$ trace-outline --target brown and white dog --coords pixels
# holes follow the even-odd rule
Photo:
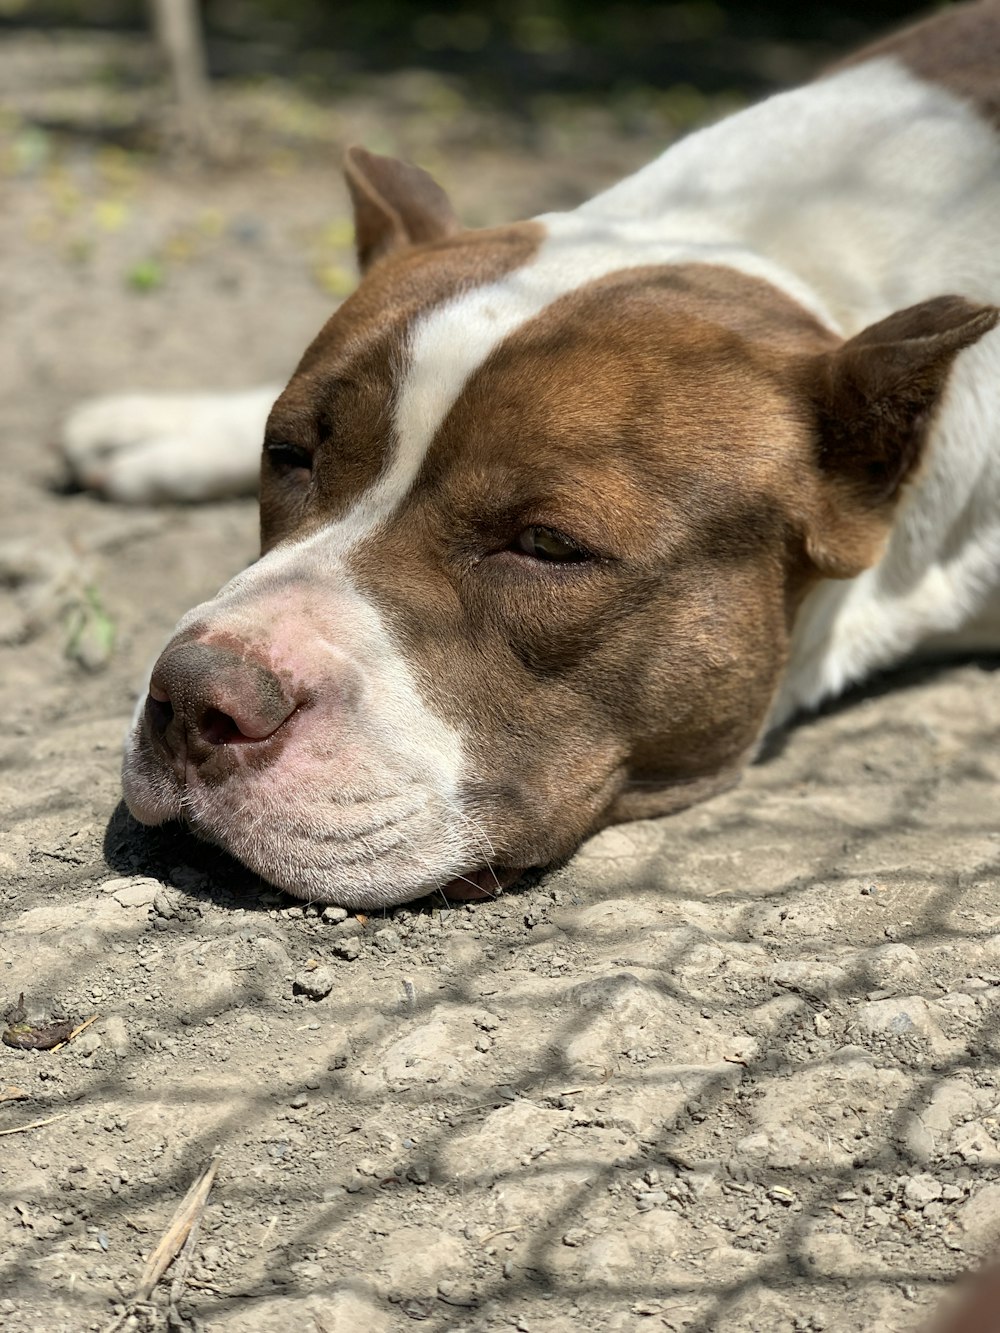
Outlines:
[[[287,388],[220,397],[107,399],[81,409],[68,424],[66,447],[82,476],[116,499],[211,495],[244,488],[260,466],[262,558],[183,619],[157,662],[124,759],[124,794],[135,817],[152,824],[181,817],[272,882],[303,898],[371,908],[470,880],[484,890],[564,857],[605,824],[671,812],[735,782],[769,726],[922,649],[1000,647],[1000,161],[1000,5],[995,0],[944,12],[819,79],[683,140],[642,171],[573,212],[483,231],[461,231],[445,195],[422,170],[356,149],[347,158],[363,281],[309,347]]]

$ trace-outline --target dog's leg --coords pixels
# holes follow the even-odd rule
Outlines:
[[[62,427],[61,449],[78,484],[119,502],[198,501],[255,493],[258,482],[259,463],[266,419],[280,389],[274,385],[246,391],[214,394],[134,394],[97,398],[83,403],[69,415]]]

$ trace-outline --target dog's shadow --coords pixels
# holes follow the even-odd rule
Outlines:
[[[802,728],[828,717],[837,716],[854,708],[863,701],[877,699],[889,694],[902,694],[922,686],[935,679],[946,669],[964,666],[975,666],[986,672],[1000,671],[1000,654],[980,654],[944,656],[928,661],[918,661],[875,675],[863,685],[854,687],[812,711],[795,714],[787,723],[769,733],[765,738],[754,761],[755,765],[767,765],[783,755],[793,735]]]
[[[291,898],[253,873],[223,850],[198,838],[178,821],[152,827],[138,823],[121,800],[109,819],[104,833],[103,854],[108,865],[122,876],[148,876],[182,892],[192,905],[203,899],[224,907],[263,912],[291,904]]]

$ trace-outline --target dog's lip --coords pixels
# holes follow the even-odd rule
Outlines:
[[[495,899],[506,888],[515,882],[524,872],[523,868],[507,868],[488,866],[471,869],[452,879],[442,886],[440,891],[447,900],[453,902],[469,902]]]

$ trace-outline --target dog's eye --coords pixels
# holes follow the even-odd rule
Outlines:
[[[289,471],[303,469],[310,472],[312,468],[312,455],[309,450],[297,445],[279,441],[264,445],[270,464],[282,471]]]
[[[527,528],[520,533],[513,544],[512,549],[530,556],[539,561],[558,563],[579,563],[590,559],[589,553],[576,544],[571,539],[552,529],[537,526]]]

